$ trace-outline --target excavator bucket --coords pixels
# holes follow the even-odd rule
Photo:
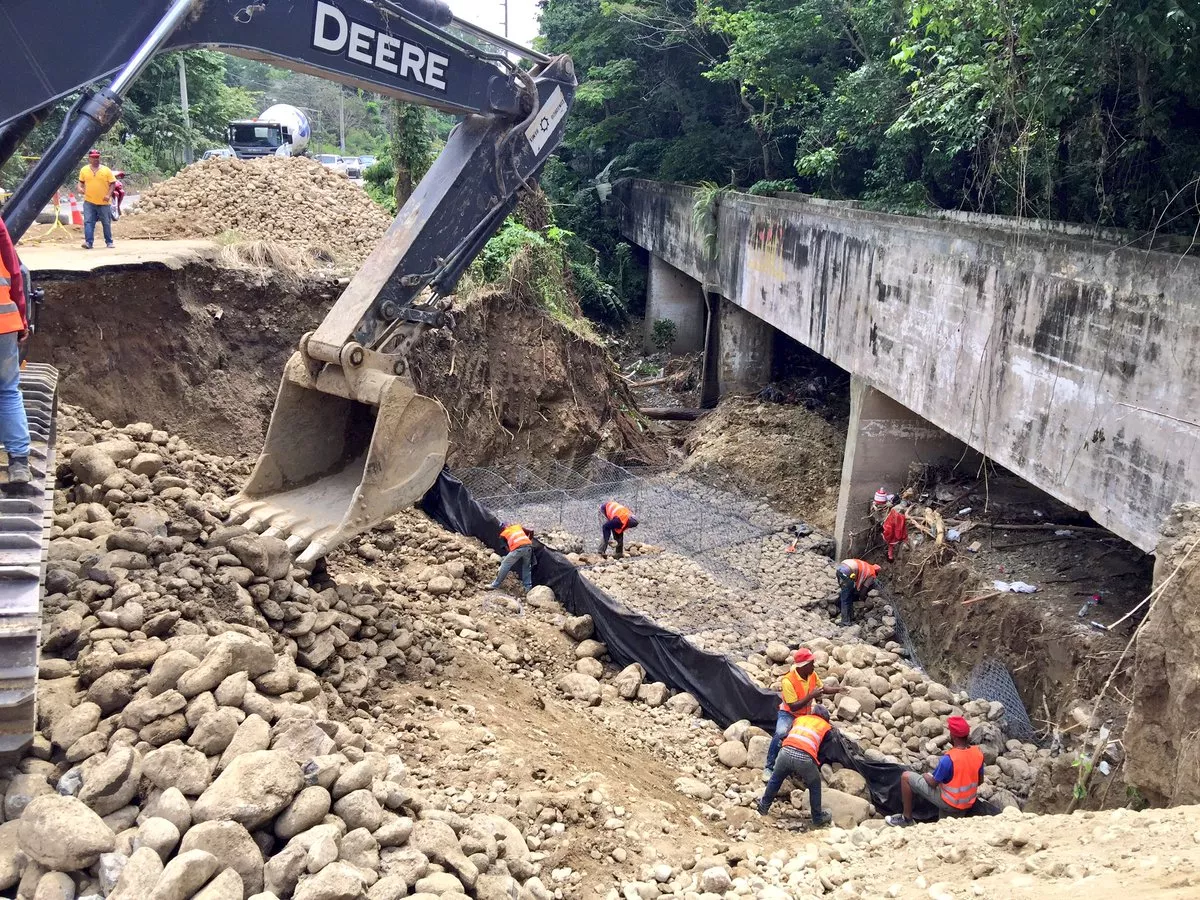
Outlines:
[[[302,353],[296,352],[287,364],[268,430],[265,447],[245,488],[233,501],[234,520],[255,531],[284,539],[297,557],[297,564],[307,569],[333,548],[417,502],[433,484],[444,465],[448,449],[448,419],[439,401],[418,394],[408,379],[378,371],[365,371],[350,377],[338,366],[328,366],[314,376]]]

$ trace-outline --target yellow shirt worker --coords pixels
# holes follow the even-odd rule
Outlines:
[[[110,200],[112,187],[116,180],[110,168],[100,164],[100,154],[98,150],[91,150],[88,155],[88,164],[81,169],[79,176],[79,189],[83,196],[84,240],[82,245],[84,249],[92,249],[96,222],[98,218],[102,224],[106,247],[113,247]]]

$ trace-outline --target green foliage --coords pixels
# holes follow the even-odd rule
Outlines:
[[[429,112],[422,107],[399,101],[393,101],[393,123],[390,150],[394,180],[394,209],[402,205],[429,169],[434,157]]]
[[[717,247],[716,243],[718,230],[717,219],[719,204],[723,195],[729,191],[728,186],[720,186],[711,182],[702,182],[697,191],[692,213],[693,224],[703,235],[702,247],[705,258],[710,262],[715,260],[717,255]]]
[[[397,211],[395,191],[396,172],[390,157],[384,157],[363,172],[364,188],[369,196],[394,217]]]
[[[796,183],[790,179],[765,179],[757,182],[750,186],[747,192],[752,195],[765,196],[769,196],[779,192],[794,192],[798,189]]]
[[[677,335],[677,327],[674,321],[665,318],[661,318],[654,321],[652,328],[652,341],[654,345],[660,352],[669,349],[675,342]]]

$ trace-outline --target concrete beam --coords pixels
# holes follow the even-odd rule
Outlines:
[[[928,464],[956,463],[968,450],[963,443],[873,387],[863,378],[852,375],[850,419],[844,455],[835,531],[839,558],[849,558],[865,552],[877,526],[871,519],[869,513],[874,493],[881,486],[892,492],[898,492],[907,481],[910,463],[916,462]]]
[[[769,383],[771,377],[775,329],[768,323],[721,297],[718,304],[716,351],[718,355],[716,370],[719,393],[722,397],[732,393],[756,393]]]
[[[644,325],[643,348],[646,353],[656,352],[658,348],[654,341],[654,323],[661,319],[669,320],[676,325],[675,341],[666,349],[673,354],[683,354],[700,351],[704,348],[706,316],[702,284],[651,253],[647,295],[647,304]]]

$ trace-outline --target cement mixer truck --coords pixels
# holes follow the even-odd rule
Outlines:
[[[228,144],[239,159],[250,159],[268,156],[298,156],[304,153],[310,138],[311,130],[307,117],[299,108],[285,104],[276,104],[267,109],[255,119],[230,122],[228,126]]]

